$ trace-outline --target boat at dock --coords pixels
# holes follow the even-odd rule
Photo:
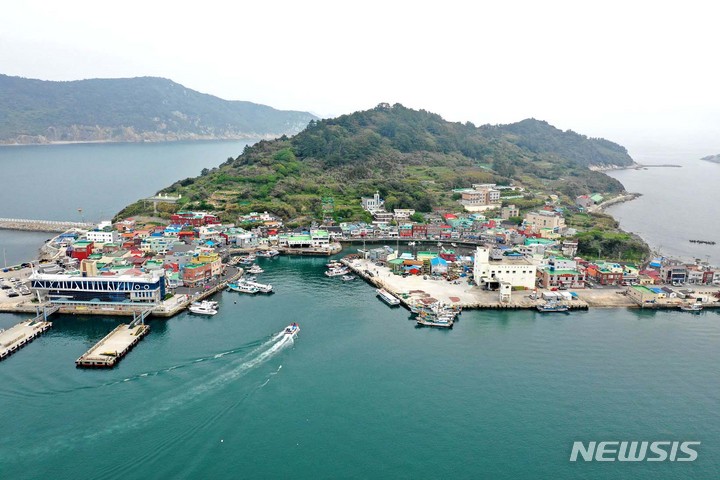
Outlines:
[[[353,275],[343,275],[342,278],[343,281],[346,282],[350,281],[355,280],[356,277]]]
[[[233,291],[241,293],[255,294],[259,292],[258,288],[253,286],[246,283],[241,282],[239,283],[229,283],[228,288]]]
[[[215,315],[218,313],[216,309],[212,308],[213,307],[208,304],[204,302],[200,304],[194,303],[189,308],[190,312],[201,315]]]
[[[326,271],[325,274],[326,276],[331,277],[340,276],[344,276],[350,273],[350,272],[347,268],[343,267],[344,268],[332,268]]]
[[[285,328],[284,332],[283,332],[286,337],[288,337],[292,338],[296,337],[300,330],[300,328],[298,324],[294,322]]]
[[[263,284],[248,280],[244,280],[238,283],[248,286],[252,288],[256,288],[258,291],[258,293],[273,293],[273,286],[270,284]]]
[[[264,273],[264,270],[256,264],[253,264],[251,268],[247,270],[247,272],[253,274],[257,274]]]
[[[544,304],[540,305],[536,307],[538,311],[543,313],[564,312],[568,312],[570,308],[566,305],[561,304],[556,302],[549,301]]]
[[[692,312],[699,312],[703,310],[703,306],[702,305],[698,303],[693,303],[695,304],[685,304],[680,306],[681,311]]]
[[[425,326],[439,328],[453,328],[454,322],[453,320],[448,318],[442,317],[437,318],[430,316],[421,316],[417,318],[416,323],[417,326]]]
[[[334,261],[326,264],[326,267],[330,269],[336,269],[343,268],[343,264],[339,262],[335,261]]]
[[[384,302],[391,306],[396,306],[400,305],[400,300],[396,297],[384,289],[381,288],[376,290],[377,296],[381,298]]]
[[[270,250],[257,251],[255,255],[258,257],[265,258],[272,258],[277,256],[281,253],[277,250],[274,249]]]

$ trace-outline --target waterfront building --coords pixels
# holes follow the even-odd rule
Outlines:
[[[600,262],[595,262],[597,263],[587,265],[585,272],[587,277],[591,278],[599,284],[602,285],[619,285],[623,280],[623,274],[624,270],[622,265],[616,263]]]
[[[535,288],[537,268],[525,257],[521,255],[513,256],[503,256],[490,259],[490,250],[486,247],[478,247],[475,253],[474,268],[474,280],[476,285],[491,289],[498,289],[500,286],[500,282],[507,282],[513,287],[523,287],[527,289]]]
[[[544,288],[556,287],[571,288],[585,288],[585,275],[577,270],[568,268],[558,268],[551,265],[545,265],[538,268],[537,275],[541,283]]]
[[[660,269],[660,277],[663,282],[668,283],[684,283],[687,279],[688,274],[688,270],[686,266],[678,262],[673,262],[671,263],[663,264]]]
[[[70,274],[63,274],[33,273],[30,277],[31,287],[39,302],[43,303],[49,301],[55,304],[91,304],[156,305],[161,302],[165,294],[165,279],[163,270],[155,270],[147,273],[133,268],[113,269],[103,272],[97,272],[97,266],[94,261],[85,262],[85,272],[78,271]],[[98,273],[95,275],[87,275],[90,273]]]
[[[187,263],[182,271],[182,281],[184,286],[195,287],[210,280],[212,276],[212,268],[210,264],[200,263]]]

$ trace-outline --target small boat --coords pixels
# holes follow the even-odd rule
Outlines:
[[[286,327],[284,331],[284,335],[293,338],[299,333],[300,329],[299,325],[295,322]]]
[[[379,297],[386,303],[391,306],[396,306],[400,305],[400,300],[390,293],[383,289],[377,289],[376,292]]]
[[[193,306],[207,306],[213,309],[217,309],[218,307],[218,302],[216,301],[204,300],[200,302],[194,302],[190,305]]]
[[[273,288],[271,284],[263,284],[248,280],[245,280],[240,282],[240,283],[248,286],[257,289],[259,293],[273,293]]]
[[[189,308],[190,312],[195,314],[206,315],[213,315],[217,314],[217,310],[206,304],[192,304]]]
[[[699,303],[696,303],[692,304],[685,304],[680,306],[681,311],[694,312],[699,312],[703,310],[703,306]]]
[[[343,275],[342,278],[343,281],[346,282],[354,280],[356,277],[353,275]]]
[[[278,251],[273,249],[271,250],[265,250],[256,252],[256,256],[258,257],[265,258],[272,258],[279,255],[281,253]]]
[[[343,267],[343,264],[339,262],[335,261],[333,261],[326,264],[326,267],[330,269],[338,269]]]
[[[543,313],[562,312],[568,312],[570,308],[566,305],[563,305],[556,302],[549,301],[544,304],[536,307],[538,311]]]
[[[426,319],[422,317],[419,317],[416,322],[417,326],[426,326],[440,328],[453,328],[454,323],[453,320],[442,318],[433,319],[431,318]]]
[[[256,264],[254,264],[251,268],[247,270],[248,273],[255,274],[259,274],[264,272],[264,270]]]
[[[248,283],[229,283],[228,286],[229,289],[240,293],[244,293],[255,294],[259,292],[259,288],[246,284]]]
[[[333,268],[327,271],[326,270],[325,275],[329,277],[342,276],[346,275],[350,272],[347,268]]]

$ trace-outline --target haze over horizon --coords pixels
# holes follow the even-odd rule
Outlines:
[[[230,100],[247,100],[281,109],[309,111],[324,118],[370,108],[383,101],[438,113],[448,120],[484,124],[509,123],[532,117],[591,136],[601,136],[625,145],[632,153],[695,148],[703,154],[720,153],[720,99],[715,95],[714,16],[707,5],[697,1],[675,4],[604,2],[601,7],[562,1],[550,5],[527,1],[504,4],[481,4],[413,2],[347,4],[282,1],[243,5],[230,3],[204,10],[189,2],[126,2],[120,7],[84,0],[68,5],[43,0],[9,3],[0,21],[0,60],[5,74],[49,80],[151,76],[165,77],[196,90]]]

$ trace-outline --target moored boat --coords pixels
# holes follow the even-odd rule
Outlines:
[[[353,275],[343,275],[342,278],[343,281],[346,282],[350,281],[355,280],[356,277]]]
[[[552,301],[548,301],[542,305],[539,305],[536,307],[538,311],[543,313],[562,312],[568,312],[570,308],[566,305],[560,304],[556,302]]]
[[[255,274],[259,274],[264,272],[264,271],[259,265],[255,264],[251,266],[251,268],[247,270],[248,273]]]
[[[377,295],[386,303],[391,306],[396,306],[400,305],[400,300],[396,297],[384,289],[381,288],[376,290]]]
[[[680,306],[681,311],[692,312],[699,312],[703,310],[703,306],[699,303],[696,303],[692,304],[684,304]]]
[[[255,294],[259,292],[259,288],[240,282],[242,283],[229,283],[228,286],[229,289],[240,293],[244,293]]]
[[[265,258],[272,258],[279,255],[281,253],[277,250],[272,249],[270,250],[264,250],[256,252],[256,256],[258,257]]]
[[[346,268],[331,268],[325,272],[325,275],[329,277],[342,276],[347,275],[350,271]]]
[[[189,311],[195,314],[206,315],[213,315],[217,314],[217,310],[211,307],[210,305],[203,303],[199,304],[195,303],[189,307]]]
[[[259,293],[273,293],[273,288],[271,284],[263,284],[248,280],[245,280],[238,283],[240,283],[246,285],[250,287],[257,288]]]
[[[440,328],[453,328],[454,322],[452,319],[444,318],[433,318],[429,316],[420,316],[416,321],[417,326],[426,326]]]

